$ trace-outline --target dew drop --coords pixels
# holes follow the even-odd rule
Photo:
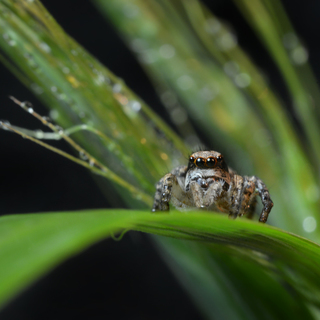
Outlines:
[[[41,130],[35,130],[35,134],[36,138],[41,139],[43,139],[44,135],[44,132]]]
[[[246,73],[240,73],[234,77],[234,81],[236,85],[240,88],[245,88],[249,86],[251,82],[251,77]]]
[[[122,89],[122,85],[119,83],[117,83],[113,85],[112,89],[114,93],[120,93]]]
[[[11,126],[10,122],[6,120],[2,120],[4,121],[0,121],[0,125],[1,129],[6,130],[11,130],[3,125],[10,126]]]
[[[156,50],[152,49],[147,49],[149,50],[145,50],[142,54],[141,52],[140,58],[139,56],[141,62],[147,64],[151,64],[157,61],[158,60],[158,56]]]
[[[301,65],[305,64],[308,60],[309,56],[309,54],[306,48],[302,47],[303,46],[299,46],[292,50],[291,55],[292,61],[297,65]]]
[[[205,25],[205,29],[207,33],[214,34],[214,35],[218,33],[221,29],[221,23],[216,19],[210,18],[206,20]]]
[[[33,108],[29,107],[31,108],[27,108],[27,110],[29,113],[33,113],[34,112]]]
[[[56,120],[57,120],[59,116],[59,112],[57,110],[53,109],[49,111],[49,115],[51,119]]]
[[[28,65],[32,68],[34,68],[38,67],[38,66],[34,59],[32,55],[28,53],[24,53],[24,55],[23,55],[27,60]]]
[[[107,146],[108,150],[112,152],[114,152],[114,150],[115,150],[117,145],[116,144],[116,143],[112,141],[113,142],[110,142]]]
[[[42,41],[39,45],[40,48],[47,53],[50,53],[51,52],[51,48],[50,47],[47,43],[43,42]]]
[[[15,46],[16,45],[16,41],[15,41],[11,39],[12,40],[8,41],[9,46]]]
[[[5,40],[8,44],[10,46],[14,46],[16,45],[16,41],[11,38],[6,32],[5,34],[3,34],[4,41]]]
[[[234,61],[229,61],[225,63],[223,67],[224,70],[227,75],[233,78],[234,77],[239,73],[240,69],[239,64]]]
[[[104,83],[105,81],[105,76],[101,74],[97,74],[99,75],[95,78],[97,84],[100,85]]]
[[[77,56],[78,54],[77,50],[73,49],[71,51],[72,55]]]
[[[201,97],[206,101],[209,101],[207,102],[214,100],[217,95],[219,92],[219,91],[218,87],[212,87],[214,88],[207,87],[205,87],[201,89],[200,92]]]
[[[179,108],[174,108],[170,113],[171,120],[177,125],[180,125],[187,121],[187,113],[183,110],[185,109]]]
[[[67,100],[67,95],[64,93],[62,93],[58,95],[58,99],[63,100],[63,101]]]
[[[222,51],[226,51],[230,50],[236,46],[237,44],[237,39],[236,35],[230,32],[228,32],[224,34],[217,40],[219,46]]]
[[[63,134],[63,128],[61,126],[55,125],[56,130],[60,132],[58,133],[62,132]]]
[[[310,216],[306,218],[303,221],[303,228],[306,232],[310,233],[316,230],[317,226],[317,222],[314,217]]]
[[[166,59],[168,59],[172,58],[175,54],[175,49],[172,45],[168,44],[165,44],[161,46],[159,50],[160,56],[161,56]]]
[[[87,161],[88,160],[88,156],[86,155],[84,151],[80,151],[79,154],[80,159],[85,160],[83,161]]]
[[[62,71],[64,74],[68,74],[70,71],[71,70],[67,67],[63,67],[62,70]]]
[[[30,86],[31,90],[36,94],[39,95],[43,93],[44,91],[38,84],[34,83],[33,82]]]
[[[183,75],[177,79],[177,83],[180,88],[180,89],[185,90],[191,89],[194,84],[194,80],[188,75]]]
[[[138,112],[141,110],[141,106],[140,102],[136,101],[131,101],[130,100],[129,105],[132,109],[133,111]]]
[[[131,45],[132,50],[136,52],[140,53],[147,49],[148,48],[148,44],[147,43],[144,39],[136,38],[132,40]]]
[[[51,122],[51,118],[47,116],[43,116],[42,119],[47,122]]]
[[[131,19],[137,17],[139,15],[140,11],[139,7],[136,6],[136,5],[128,3],[129,4],[124,5],[123,8],[123,12],[126,17]]]

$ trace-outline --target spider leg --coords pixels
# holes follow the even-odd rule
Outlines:
[[[160,180],[157,184],[156,187],[156,191],[154,199],[153,207],[152,208],[152,212],[161,211],[168,211],[169,209],[169,201],[171,197],[171,192],[173,181],[175,177],[171,174],[170,173],[161,178]]]
[[[245,213],[249,219],[252,219],[255,210],[256,204],[256,186],[254,182],[250,180],[250,178],[246,176],[244,176],[244,180],[242,193],[241,202],[241,206],[240,210],[238,214],[239,216],[243,216]]]
[[[170,173],[166,174],[163,178],[161,178],[156,187],[156,190],[152,212],[161,211],[169,211],[169,202],[172,198],[175,206],[179,207],[183,207],[186,203],[187,199],[183,200],[184,199],[185,191],[181,187],[178,181],[178,178],[184,178],[186,173],[187,168],[186,166],[182,166],[175,169]]]
[[[261,212],[259,221],[264,223],[267,221],[268,217],[269,214],[273,206],[273,203],[270,197],[269,191],[268,190],[266,186],[262,181],[262,180],[257,177],[253,176],[250,180],[255,183],[255,185],[261,199],[263,206],[262,212]]]
[[[235,219],[239,214],[241,208],[244,183],[244,179],[239,175],[234,175],[233,181],[233,185],[231,186],[232,190],[231,199],[232,204],[231,207],[229,214],[229,218]]]

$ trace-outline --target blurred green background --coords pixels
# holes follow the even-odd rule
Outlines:
[[[189,151],[202,144],[225,154],[229,164],[241,174],[257,175],[265,181],[270,190],[275,205],[268,223],[318,242],[320,233],[317,227],[319,212],[319,166],[320,150],[318,142],[319,132],[319,90],[313,72],[317,75],[317,13],[320,9],[315,2],[302,8],[299,2],[282,2],[292,23],[292,26],[278,1],[179,1],[94,1],[100,13],[87,1],[79,2],[71,11],[58,1],[43,3],[61,26],[79,43],[118,76],[181,136],[188,147],[182,146],[173,133],[165,133],[174,141],[173,146],[160,136],[165,129],[154,115],[144,128],[140,119],[131,112],[144,104],[111,75],[96,74],[98,82],[100,77],[110,78],[113,93],[119,103],[124,93],[131,100],[130,110],[123,110],[138,130],[132,140],[116,138],[116,146],[96,156],[108,159],[108,165],[121,177],[128,177],[126,170],[116,164],[120,162],[132,169],[128,181],[151,196],[153,183],[187,156]],[[3,159],[1,178],[2,214],[105,207],[109,205],[117,207],[126,205],[120,197],[112,193],[107,202],[88,176],[85,171],[51,153],[5,132],[3,146],[6,155]],[[44,98],[37,82],[25,82],[43,101],[54,103],[55,110],[73,108],[80,120],[67,111],[64,119],[57,117],[56,121],[68,127],[72,121],[90,123],[99,130],[110,130],[107,134],[114,134],[110,126],[86,113],[84,101],[78,99],[67,86],[53,88],[48,80]],[[16,107],[5,97],[10,94],[22,100],[33,101],[36,109],[40,114],[48,114],[38,101],[3,69],[2,104],[2,118],[24,127],[38,128],[39,124]],[[120,244],[108,242],[105,246],[112,246],[116,256],[131,256],[127,252],[135,248],[135,241],[145,246],[145,256],[139,260],[150,262],[149,251],[154,251],[144,236],[134,234]],[[148,145],[145,153],[135,145],[143,129],[155,135],[160,126],[159,144]],[[18,308],[19,312],[32,312],[33,306],[27,307],[26,298],[22,296],[16,305],[8,306],[7,317]],[[16,40],[10,33],[3,33],[1,42],[9,44]],[[86,253],[95,257],[105,247],[101,244]],[[148,207],[135,199],[130,199],[129,207]],[[183,306],[189,299],[176,285]],[[47,75],[49,80],[63,78],[63,65],[59,75],[53,74]],[[63,272],[68,275],[75,266],[69,261]],[[98,99],[92,106],[98,114],[101,107]],[[191,307],[185,313],[196,317],[197,311]],[[104,188],[104,193],[111,194],[101,179],[96,179]],[[83,88],[89,100],[94,98],[89,89]],[[42,290],[35,286],[33,293],[37,298]],[[98,69],[89,65],[92,74]],[[144,120],[150,116],[145,108]],[[91,149],[92,141],[83,147]],[[4,22],[6,18],[4,9],[1,13]],[[103,88],[96,91],[103,97]],[[119,40],[118,35],[123,38],[126,46]],[[125,152],[113,153],[116,148]],[[142,173],[139,178],[134,169]],[[2,57],[10,56],[7,50]],[[170,289],[163,287],[162,294]],[[134,271],[130,279],[138,275]],[[141,64],[136,63],[134,54]],[[158,266],[163,262],[153,262]],[[63,143],[54,144],[61,147]],[[34,69],[37,76],[36,63]],[[142,267],[136,266],[135,271]]]

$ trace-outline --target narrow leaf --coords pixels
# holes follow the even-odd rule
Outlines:
[[[320,246],[305,239],[269,226],[241,219],[231,221],[224,215],[215,214],[195,213],[150,214],[149,212],[124,210],[92,210],[88,211],[4,216],[0,218],[0,289],[0,298],[2,305],[17,292],[28,285],[37,275],[46,273],[60,262],[86,248],[98,240],[117,234],[122,230],[133,229],[179,239],[196,240],[200,244],[184,245],[173,241],[172,246],[186,246],[180,253],[180,257],[185,256],[186,250],[191,253],[190,258],[197,256],[206,263],[196,264],[197,269],[193,270],[194,277],[200,276],[204,271],[211,277],[217,277],[218,270],[223,264],[215,265],[215,260],[225,261],[225,268],[233,268],[238,265],[230,262],[240,260],[257,274],[261,273],[261,284],[265,283],[265,279],[271,279],[270,290],[274,286],[279,287],[279,281],[291,287],[293,293],[286,296],[286,303],[292,301],[294,294],[298,295],[302,301],[298,305],[300,312],[307,313],[306,304],[320,305],[320,297],[319,293],[320,283]],[[236,271],[229,271],[235,286],[240,285],[239,279],[235,278],[237,273],[247,275],[246,269]],[[248,291],[245,287],[239,288],[239,292],[246,292],[246,299],[254,299],[253,287],[248,284]],[[188,262],[184,272],[190,272],[190,263]],[[269,297],[271,303],[278,304],[274,297]],[[206,297],[213,303],[215,297]],[[250,312],[256,313],[253,308]],[[304,291],[307,286],[308,292]],[[223,258],[227,254],[228,258]]]

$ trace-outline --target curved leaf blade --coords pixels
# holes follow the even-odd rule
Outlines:
[[[268,291],[281,283],[292,288],[293,293],[281,301],[288,301],[298,294],[301,304],[301,310],[307,310],[306,304],[320,305],[319,289],[320,285],[320,246],[308,240],[267,225],[241,219],[232,222],[224,215],[201,213],[193,213],[151,214],[145,211],[121,210],[86,210],[88,211],[4,216],[0,218],[0,294],[0,303],[3,304],[41,275],[47,272],[62,261],[88,247],[99,240],[128,229],[152,233],[178,239],[196,240],[199,242],[186,243],[185,250],[178,249],[181,256],[186,252],[190,254],[189,260],[196,256],[205,262],[197,267],[193,277],[200,277],[203,270],[210,275],[208,282],[213,276],[217,277],[217,272],[222,265],[231,270],[236,268],[237,272],[230,272],[231,282],[236,286],[241,287],[242,276],[238,279],[236,275],[248,275],[248,269],[254,271],[256,275],[260,272],[264,284],[269,277],[273,284]],[[248,284],[248,288],[242,287],[248,300],[258,284]],[[273,297],[268,297],[265,303],[276,303]],[[266,307],[262,301],[263,307],[254,309],[249,312],[257,312]],[[187,263],[183,266],[187,272],[190,265]],[[180,246],[175,239],[172,246]],[[222,263],[214,263],[216,259],[225,261]],[[246,304],[242,303],[238,307],[245,308]],[[224,286],[217,286],[218,290],[223,290]],[[208,301],[213,301],[214,297],[207,297]],[[214,290],[208,286],[201,289]],[[239,269],[243,265],[247,265],[247,269],[243,267]],[[235,291],[239,295],[241,290]]]

